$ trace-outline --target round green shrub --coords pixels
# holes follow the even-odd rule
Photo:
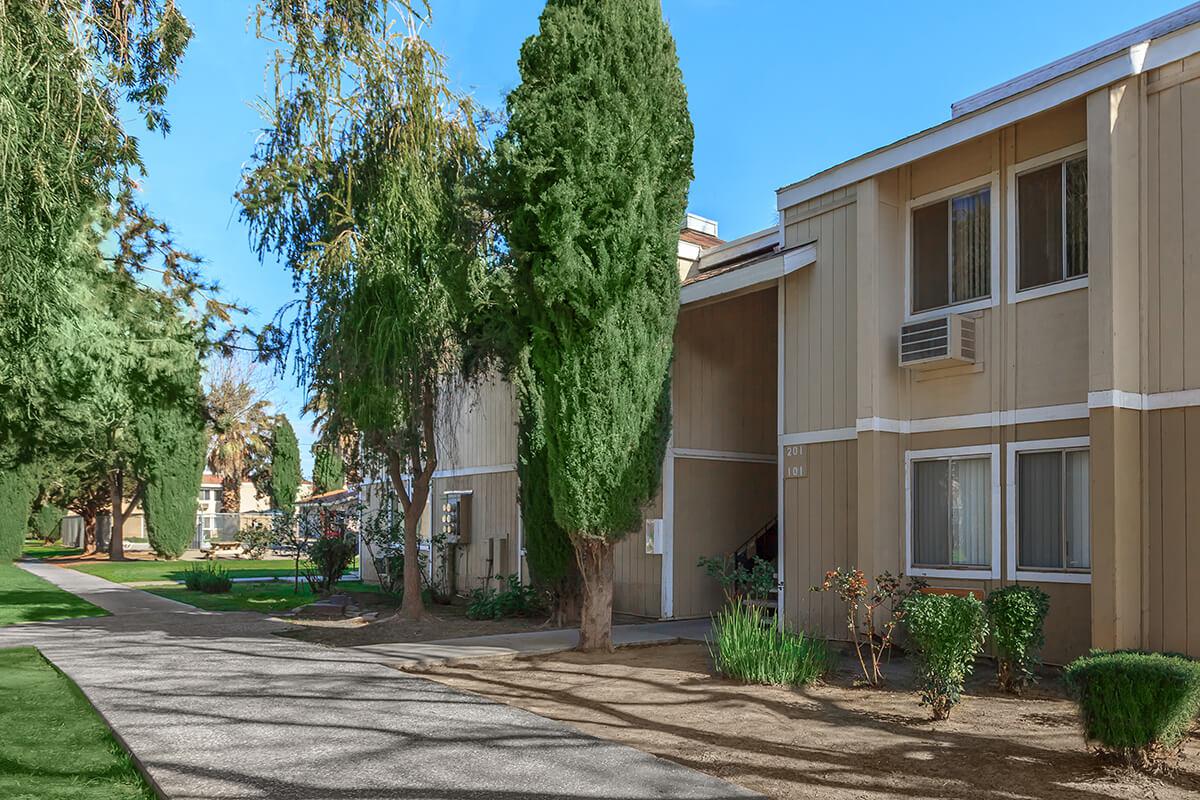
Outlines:
[[[1097,650],[1071,663],[1064,672],[1067,687],[1079,705],[1087,740],[1098,745],[1099,749],[1136,766],[1149,766],[1177,749],[1200,716],[1200,663],[1180,655],[1124,651],[1108,652]]]
[[[914,594],[904,602],[904,623],[917,653],[920,664],[918,675],[922,704],[931,706],[934,720],[948,719],[950,709],[960,701],[966,678],[973,672],[975,657],[979,652],[987,633],[987,625],[982,603],[973,595],[959,596],[934,594]]]
[[[34,529],[38,537],[46,543],[52,543],[58,541],[61,537],[60,524],[65,515],[64,510],[56,505],[47,503],[37,510],[33,515],[32,520]]]
[[[997,672],[998,684],[1003,690],[1019,694],[1021,690],[1033,677],[1032,667],[1039,663],[1039,653],[1045,641],[1043,626],[1049,610],[1049,597],[1038,587],[1011,585],[991,591],[984,602],[990,626],[991,637],[997,652]]]
[[[228,570],[224,566],[211,562],[204,565],[193,565],[184,574],[184,584],[187,589],[210,594],[228,593],[232,590],[233,582]]]

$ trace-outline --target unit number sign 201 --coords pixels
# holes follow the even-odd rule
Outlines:
[[[807,476],[805,447],[802,445],[785,445],[783,449],[784,461],[784,479],[803,478]]]

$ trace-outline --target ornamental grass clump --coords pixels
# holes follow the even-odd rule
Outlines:
[[[713,623],[713,639],[710,650],[718,671],[725,676],[748,683],[785,686],[805,685],[814,682],[827,672],[831,663],[829,651],[825,640],[780,628],[773,617],[767,616],[761,607],[736,602],[715,615]]]
[[[974,595],[958,596],[934,594],[916,594],[906,599],[904,622],[919,659],[918,679],[922,705],[930,706],[935,720],[947,719],[952,708],[960,701],[966,678],[973,672],[974,661],[987,634],[987,625],[982,604]]]
[[[1086,738],[1100,752],[1117,758],[1133,766],[1153,767],[1177,752],[1200,715],[1200,663],[1179,655],[1138,652],[1108,652],[1095,650],[1070,664],[1064,674],[1067,686],[1080,708]]]
[[[233,582],[228,570],[224,566],[211,562],[204,565],[192,565],[184,574],[184,583],[187,590],[197,591],[208,594],[216,594],[227,593],[232,590]]]
[[[1032,668],[1040,662],[1039,653],[1045,641],[1044,624],[1049,608],[1049,597],[1040,589],[1031,586],[1011,585],[990,592],[984,603],[989,622],[991,636],[997,652],[997,677],[999,688],[1017,695],[1033,678]]]

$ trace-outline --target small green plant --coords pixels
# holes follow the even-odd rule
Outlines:
[[[973,672],[974,661],[987,634],[987,624],[982,604],[974,595],[958,596],[938,594],[915,594],[904,600],[904,623],[917,652],[920,664],[918,675],[922,704],[930,706],[935,720],[945,720],[954,706],[960,701],[966,678]]]
[[[734,602],[718,613],[713,620],[713,640],[710,651],[719,672],[731,678],[749,683],[788,686],[808,684],[822,677],[829,669],[831,662],[829,650],[824,640],[784,629],[775,624],[774,617],[766,615],[761,607]]]
[[[208,594],[216,594],[227,593],[232,590],[233,582],[228,570],[217,563],[210,562],[202,565],[193,565],[184,572],[184,584],[187,589]]]
[[[750,569],[730,556],[721,557],[700,557],[697,566],[703,569],[708,576],[716,580],[721,587],[728,604],[733,604],[744,598],[767,600],[771,592],[778,588],[778,577],[776,565],[757,556],[752,558]]]
[[[1176,752],[1200,716],[1200,663],[1180,655],[1124,651],[1112,652],[1095,650],[1070,664],[1064,674],[1067,686],[1080,707],[1086,739],[1096,745],[1098,750],[1121,759],[1133,766],[1152,767]]]
[[[498,590],[488,585],[476,589],[471,592],[466,616],[472,619],[499,619],[507,617],[528,616],[544,611],[546,607],[544,594],[532,586],[522,584],[517,574],[505,576],[496,576],[502,587]]]
[[[329,518],[319,537],[310,545],[308,552],[309,560],[312,566],[304,573],[314,595],[324,596],[330,593],[353,562],[358,550],[356,536],[346,526],[345,515],[337,513],[328,513]]]
[[[903,574],[893,575],[886,571],[876,576],[873,590],[862,570],[838,568],[826,572],[822,584],[810,588],[815,592],[833,592],[846,606],[846,621],[866,685],[879,688],[884,682],[882,663],[890,651],[893,635],[904,614],[904,601],[926,585],[920,578],[906,578]],[[870,657],[870,666],[862,653],[865,647]]]
[[[1002,690],[1017,694],[1033,679],[1032,667],[1040,662],[1039,653],[1045,641],[1043,626],[1049,610],[1049,597],[1038,587],[1011,585],[991,591],[984,602],[992,639],[997,651],[997,681]]]
[[[254,520],[240,530],[238,537],[243,549],[248,556],[253,559],[261,559],[276,542],[276,534],[274,526],[263,520]]]

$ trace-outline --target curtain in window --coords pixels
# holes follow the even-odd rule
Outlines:
[[[952,252],[952,301],[958,302],[985,297],[990,293],[990,189],[983,189],[973,194],[955,198],[951,202]]]
[[[1022,453],[1018,455],[1018,565],[1023,568],[1062,568],[1062,452],[1044,452]]]
[[[1073,451],[1066,453],[1064,497],[1065,508],[1064,515],[1065,527],[1066,567],[1073,569],[1090,569],[1090,487],[1089,455],[1088,451]]]
[[[1066,209],[1065,213],[1067,234],[1066,247],[1066,278],[1088,274],[1087,247],[1088,228],[1087,217],[1087,160],[1085,156],[1066,163],[1064,168],[1066,184]]]
[[[920,565],[936,566],[949,564],[949,520],[947,512],[949,492],[949,461],[919,461],[913,463],[912,489],[913,517],[913,562]]]
[[[1059,281],[1063,279],[1062,198],[1062,165],[1057,163],[1048,167],[1021,175],[1018,179],[1018,289],[1026,289]]]
[[[990,458],[956,460],[951,462],[950,522],[951,526],[951,564],[955,565],[990,566],[990,550],[988,546],[991,498],[990,483]]]

